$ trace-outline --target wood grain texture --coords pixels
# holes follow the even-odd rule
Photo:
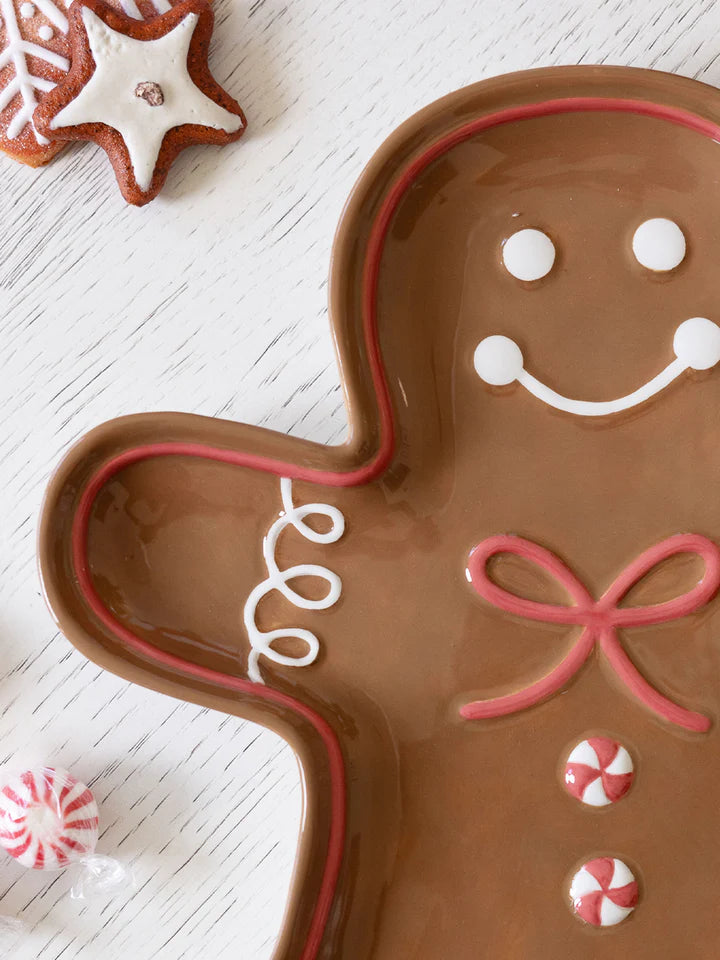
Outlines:
[[[46,760],[68,767],[94,787],[101,805],[101,850],[135,865],[138,888],[109,902],[80,903],[69,899],[70,876],[27,873],[8,859],[0,859],[0,912],[25,921],[12,949],[15,960],[205,959],[259,960],[270,957],[289,879],[300,812],[300,786],[293,758],[276,737],[254,727],[129,686],[84,661],[55,630],[41,596],[35,565],[35,524],[46,479],[68,444],[101,420],[137,410],[177,409],[244,420],[324,441],[338,441],[346,428],[325,314],[326,278],[332,236],[344,199],[366,159],[394,127],[420,106],[460,86],[493,74],[539,65],[600,62],[656,67],[720,84],[720,14],[713,0],[588,0],[548,4],[539,0],[367,0],[362,4],[338,0],[216,0],[217,24],[212,60],[214,73],[248,112],[249,131],[241,143],[221,150],[196,148],[181,156],[160,199],[141,211],[124,206],[103,153],[91,146],[73,145],[46,170],[34,171],[0,158],[0,328],[2,339],[0,478],[2,496],[0,607],[0,761]]]

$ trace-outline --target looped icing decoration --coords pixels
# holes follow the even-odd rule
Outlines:
[[[248,678],[254,682],[264,684],[259,664],[260,655],[282,666],[300,667],[312,664],[319,653],[319,641],[315,634],[304,628],[292,628],[261,631],[256,625],[256,610],[260,601],[273,590],[277,590],[294,606],[307,610],[322,610],[333,606],[341,596],[342,582],[338,575],[324,566],[313,564],[298,564],[281,571],[274,557],[279,536],[290,525],[307,540],[319,544],[334,543],[342,537],[346,524],[341,510],[326,504],[316,503],[294,506],[292,496],[292,481],[288,478],[281,478],[280,485],[283,510],[278,518],[271,526],[263,541],[263,555],[269,576],[254,588],[245,603],[243,618],[251,648],[248,660]],[[308,599],[289,586],[289,581],[299,577],[315,577],[326,581],[328,588],[326,595],[319,599]],[[299,639],[305,643],[308,652],[300,656],[283,655],[271,645],[278,639]],[[323,516],[330,520],[331,525],[328,531],[321,533],[313,529],[304,519],[310,516]]]
[[[545,700],[565,686],[581,668],[597,644],[620,680],[642,703],[657,715],[673,724],[695,732],[706,732],[712,723],[706,716],[687,710],[668,699],[643,678],[624,650],[618,635],[618,629],[665,623],[681,618],[700,609],[712,599],[720,586],[720,549],[704,536],[684,534],[670,537],[642,553],[618,577],[599,599],[595,600],[585,586],[555,554],[533,542],[516,536],[494,536],[480,543],[470,554],[467,573],[474,589],[486,600],[499,609],[521,617],[542,622],[582,626],[583,630],[565,658],[544,678],[515,693],[497,698],[469,703],[459,711],[465,719],[493,718],[518,712]],[[653,605],[625,607],[618,606],[632,587],[664,560],[685,553],[699,556],[706,563],[703,577],[691,590],[673,599]],[[523,598],[499,586],[490,579],[487,569],[489,560],[499,554],[513,554],[535,564],[550,575],[567,591],[573,602],[570,606],[548,604]]]

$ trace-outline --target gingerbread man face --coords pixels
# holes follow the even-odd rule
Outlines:
[[[88,655],[131,680],[271,726],[293,743],[305,770],[308,809],[290,910],[277,955],[281,960],[502,957],[678,960],[691,925],[694,957],[714,958],[718,911],[708,893],[720,864],[713,837],[715,784],[719,775],[717,659],[720,509],[710,492],[720,468],[715,422],[720,393],[715,260],[720,241],[716,176],[720,107],[716,93],[690,81],[641,71],[579,67],[522,74],[462,90],[412,119],[377,153],[353,193],[336,241],[330,304],[352,427],[347,445],[332,450],[246,426],[184,415],[145,415],[112,422],[89,435],[66,459],[51,486],[42,522],[43,573],[48,596],[62,627]]]

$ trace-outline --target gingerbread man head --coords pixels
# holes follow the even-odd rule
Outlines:
[[[64,461],[50,487],[42,523],[42,569],[49,601],[64,631],[93,659],[136,682],[271,726],[292,742],[306,773],[308,811],[288,918],[276,956],[282,960],[495,957],[673,958],[682,955],[691,923],[695,956],[711,960],[719,912],[708,896],[720,859],[707,842],[720,763],[715,719],[720,713],[717,659],[720,509],[711,493],[720,462],[715,428],[720,392],[720,317],[714,280],[720,237],[717,190],[720,99],[709,87],[666,75],[615,68],[557,68],[488,81],[439,101],[400,127],[372,160],[352,194],[337,236],[331,278],[331,313],[351,425],[347,444],[329,449],[248,426],[186,415],[144,415],[113,421],[86,437]]]

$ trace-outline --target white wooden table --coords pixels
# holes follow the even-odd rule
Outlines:
[[[42,600],[35,563],[35,527],[46,479],[68,445],[92,426],[116,415],[143,410],[174,409],[245,420],[325,441],[338,441],[346,427],[326,319],[326,277],[331,239],[344,199],[365,161],[399,122],[426,103],[475,79],[536,65],[601,62],[656,67],[720,84],[720,15],[714,0],[503,0],[216,0],[217,23],[212,62],[216,76],[246,108],[250,130],[241,143],[221,150],[195,148],[180,158],[160,199],[141,211],[124,206],[103,153],[88,144],[70,148],[46,170],[33,171],[0,158],[0,320],[2,351],[0,457],[0,761],[39,760],[67,766],[92,786],[102,806],[101,850],[134,865],[138,887],[109,901],[83,903],[69,898],[70,876],[27,872],[0,856],[0,913],[25,921],[12,949],[16,960],[270,958],[289,880],[300,813],[299,781],[293,757],[277,738],[259,728],[132,687],[88,663],[57,633]]]

